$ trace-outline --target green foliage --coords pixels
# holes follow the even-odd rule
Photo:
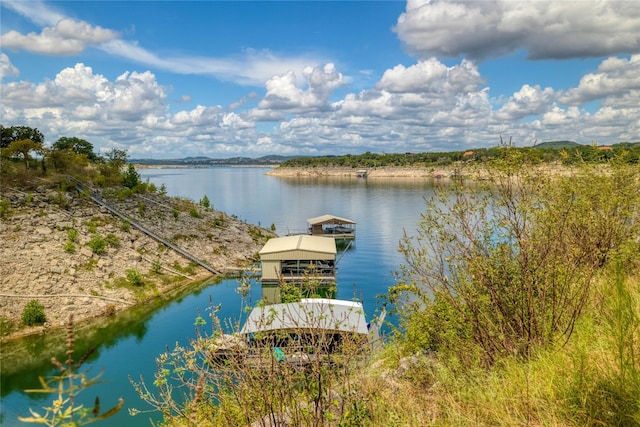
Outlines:
[[[209,199],[205,194],[202,199],[199,202],[200,205],[206,208],[210,208],[210,201]]]
[[[195,207],[191,209],[190,208],[189,214],[191,217],[200,219],[202,216],[200,212]]]
[[[147,208],[146,204],[142,202],[139,202],[138,205],[138,214],[140,217],[144,217],[146,212],[146,208]]]
[[[162,264],[160,260],[157,259],[153,261],[151,271],[155,274],[160,274],[162,270]]]
[[[144,281],[143,277],[138,270],[134,269],[127,269],[126,272],[126,276],[129,283],[134,286],[139,287],[140,287],[144,285]]]
[[[76,247],[73,241],[69,240],[68,241],[67,240],[63,246],[63,250],[64,248],[65,252],[70,253],[72,254],[76,252]]]
[[[72,242],[77,242],[78,240],[79,233],[78,230],[74,229],[68,229],[67,231],[67,235],[68,241]]]
[[[28,326],[41,325],[45,323],[47,319],[46,320],[45,308],[39,301],[34,299],[28,302],[23,311],[21,318],[23,323]]]
[[[14,140],[7,147],[2,149],[3,155],[10,158],[13,157],[20,159],[24,164],[26,170],[29,170],[33,165],[31,153],[33,152],[38,154],[42,154],[44,149],[43,145],[30,139]]]
[[[9,200],[4,199],[0,199],[0,218],[7,218],[9,215],[11,211],[11,204]]]
[[[88,159],[93,162],[97,160],[97,155],[93,151],[93,145],[89,142],[83,139],[75,137],[60,137],[52,146],[53,150],[63,151],[67,151],[71,152],[75,154],[84,155]]]
[[[97,233],[98,223],[94,221],[90,221],[87,223],[88,231],[91,233]]]
[[[622,264],[616,261],[612,268],[612,277],[614,282],[609,289],[610,295],[605,295],[604,312],[605,326],[607,330],[613,357],[612,364],[607,371],[609,375],[603,378],[604,386],[598,395],[593,396],[593,403],[604,407],[591,417],[606,422],[607,425],[640,425],[640,367],[640,301],[637,297],[639,293],[633,291],[629,282],[625,277]]]
[[[73,322],[71,317],[67,326],[66,352],[68,359],[63,363],[59,362],[54,356],[51,360],[52,364],[61,372],[57,375],[46,378],[39,376],[41,389],[26,390],[27,393],[35,393],[56,394],[57,396],[50,406],[44,407],[45,413],[40,413],[30,409],[31,417],[17,417],[22,422],[44,424],[48,426],[60,426],[77,427],[106,419],[116,414],[124,406],[124,401],[121,397],[118,403],[110,409],[101,413],[100,400],[96,396],[92,409],[78,403],[77,399],[79,394],[94,385],[99,383],[100,376],[88,377],[86,372],[79,370],[93,351],[93,348],[77,362],[73,360],[74,346]]]
[[[20,140],[30,140],[38,144],[44,144],[44,136],[38,129],[25,126],[17,126],[5,127],[0,124],[0,148],[7,148],[12,142]]]
[[[130,189],[134,189],[142,183],[140,175],[136,170],[134,164],[129,164],[126,172],[123,172],[122,177],[122,185]]]
[[[16,330],[16,325],[14,321],[10,319],[3,316],[0,316],[0,337],[3,337],[11,333]]]
[[[91,249],[93,253],[99,255],[104,253],[108,245],[107,240],[98,234],[94,234],[88,243],[88,245]]]
[[[438,307],[444,304],[456,321],[445,326],[453,330],[439,330],[436,337],[461,337],[456,327],[460,322],[471,329],[469,346],[447,345],[462,350],[456,358],[463,359],[470,344],[481,347],[484,363],[491,364],[501,357],[514,355],[528,357],[538,348],[566,343],[589,297],[594,274],[606,263],[611,253],[638,234],[639,224],[636,210],[639,202],[638,182],[629,168],[613,168],[611,175],[605,176],[587,168],[570,177],[547,178],[530,173],[527,156],[513,150],[495,172],[491,185],[486,188],[456,185],[428,202],[417,236],[404,238],[400,249],[408,262],[401,269],[401,283],[423,302],[433,298],[436,304],[424,304],[427,311],[423,317],[405,310],[410,330],[412,320],[433,321]],[[433,339],[429,337],[426,344],[433,345]]]
[[[471,160],[490,164],[503,161],[513,154],[507,153],[502,149],[505,144],[501,144],[495,147],[487,148],[472,148],[473,156],[464,158],[464,151],[442,152],[405,153],[391,153],[379,154],[368,152],[357,155],[306,157],[293,158],[282,163],[280,167],[331,167],[366,168],[404,166],[422,166],[426,168],[436,166],[446,166]],[[561,144],[540,144],[534,147],[516,147],[509,143],[510,149],[527,157],[534,164],[543,163],[561,163],[567,165],[574,165],[586,162],[591,164],[606,163],[616,161],[628,164],[638,164],[640,157],[640,143],[623,143],[615,144],[606,149],[592,145],[583,145],[565,142]]]
[[[120,245],[120,239],[114,234],[110,233],[106,236],[105,240],[108,246],[113,247],[119,247]]]
[[[301,288],[295,284],[285,283],[280,286],[280,290],[281,302],[284,303],[298,302],[303,298],[303,294]]]

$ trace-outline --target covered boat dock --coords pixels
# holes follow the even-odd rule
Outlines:
[[[356,222],[352,220],[332,215],[327,214],[308,219],[309,229],[310,234],[314,236],[319,236],[332,237],[337,240],[351,240],[355,239],[356,226]]]
[[[273,238],[267,241],[259,253],[261,264],[261,277],[262,285],[276,285],[283,281],[299,283],[311,280],[319,281],[321,283],[334,284],[336,280],[336,266],[335,268],[337,250],[335,241],[324,237],[307,235],[293,235],[284,237]]]
[[[315,351],[332,353],[340,350],[341,345],[347,341],[360,343],[362,345],[367,344],[369,331],[363,307],[361,302],[323,298],[305,298],[298,302],[266,305],[254,308],[249,315],[240,333],[251,337],[250,341],[262,347],[279,347],[285,349],[295,349],[299,350],[308,346],[316,347],[320,345],[323,349],[315,348]]]

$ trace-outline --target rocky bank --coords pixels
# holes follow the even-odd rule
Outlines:
[[[211,272],[145,234],[130,224],[141,223],[148,230],[186,251],[221,273],[257,262],[257,254],[271,232],[191,201],[152,193],[123,197],[114,192],[103,191],[101,197],[132,221],[124,220],[94,202],[85,194],[40,188],[28,193],[4,188],[1,196],[3,213],[0,223],[0,318],[3,340],[9,339],[63,325],[72,313],[76,322],[110,315],[172,290],[211,276]],[[21,318],[25,305],[34,298],[44,305],[47,322],[44,326],[26,328],[22,326]],[[133,280],[137,272],[142,282]],[[103,251],[99,250],[101,240],[104,245]]]
[[[306,168],[300,167],[278,167],[267,172],[267,175],[286,177],[318,177],[323,176],[346,177],[359,177],[364,171],[367,178],[433,178],[437,179],[444,178],[449,178],[462,175],[475,179],[487,179],[489,172],[486,168],[466,163],[462,163],[454,167],[443,168],[439,167],[411,166],[399,166],[377,167],[361,168],[325,166],[311,167]]]

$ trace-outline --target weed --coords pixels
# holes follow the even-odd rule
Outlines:
[[[63,248],[65,252],[72,254],[76,252],[76,247],[73,241],[68,241],[64,244]]]
[[[138,287],[142,287],[144,284],[144,280],[142,275],[135,269],[129,269],[127,270],[126,271],[126,276],[129,283],[134,286]]]
[[[28,326],[40,325],[44,324],[47,320],[44,307],[39,301],[34,299],[28,302],[22,313],[21,319],[24,324]]]
[[[18,417],[21,422],[45,424],[49,426],[81,426],[108,418],[116,414],[124,406],[124,401],[121,397],[115,406],[104,412],[100,413],[100,400],[96,396],[93,408],[87,408],[77,402],[77,398],[80,393],[90,387],[99,383],[99,375],[92,378],[88,377],[85,371],[79,370],[95,349],[91,349],[77,362],[73,360],[74,350],[74,334],[73,317],[71,316],[67,325],[66,353],[68,358],[65,362],[61,363],[54,357],[50,358],[52,363],[61,373],[48,378],[40,377],[41,389],[24,390],[28,393],[56,393],[57,397],[50,406],[44,408],[44,414],[35,411],[30,408],[31,417]]]

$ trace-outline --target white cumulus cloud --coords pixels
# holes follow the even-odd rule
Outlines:
[[[7,32],[0,36],[0,43],[5,49],[22,50],[43,54],[54,55],[74,55],[81,52],[91,45],[96,45],[113,39],[118,37],[118,33],[114,31],[97,26],[92,26],[85,22],[81,21],[77,21],[65,18],[57,22],[54,27],[46,27],[39,34],[32,32],[25,35],[13,30]]]
[[[596,57],[629,52],[640,52],[640,7],[633,1],[521,1],[505,0],[483,1],[445,0],[408,0],[405,12],[398,19],[395,30],[409,52],[423,58],[433,56],[456,57],[463,55],[472,58],[484,58],[512,53],[520,49],[526,49],[529,59],[553,59]]]

